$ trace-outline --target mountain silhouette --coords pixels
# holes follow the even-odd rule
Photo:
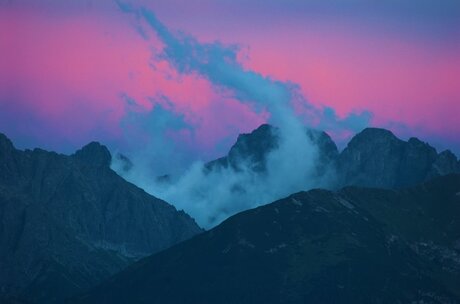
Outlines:
[[[460,174],[441,177],[415,187],[398,190],[347,187],[339,191],[315,190],[297,193],[273,203],[237,214],[213,229],[164,251],[139,261],[96,288],[74,300],[70,303],[307,303],[458,303],[460,296],[460,223]]]
[[[38,149],[21,151],[16,149],[5,135],[0,135],[0,298],[28,299],[32,302],[61,303],[64,298],[94,286],[138,259],[159,251],[202,232],[191,217],[163,201],[148,194],[141,189],[127,182],[110,169],[111,155],[105,146],[93,142],[70,156],[63,155]]]

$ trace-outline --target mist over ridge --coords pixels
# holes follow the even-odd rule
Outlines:
[[[202,227],[211,228],[233,214],[262,205],[297,192],[314,188],[337,189],[346,186],[360,186],[376,188],[398,189],[412,186],[439,176],[460,172],[460,161],[449,149],[438,153],[435,148],[416,138],[412,138],[407,141],[401,140],[388,130],[376,128],[367,128],[355,135],[344,150],[339,153],[336,144],[325,132],[304,128],[294,137],[276,127],[265,124],[248,134],[241,134],[226,156],[206,163],[198,161],[181,174],[158,176],[147,172],[148,168],[119,155],[113,158],[112,168],[125,178],[143,188],[148,192],[165,200],[192,215]]]
[[[270,130],[276,138],[276,146],[266,151],[263,173],[256,169],[261,161],[250,156],[238,159],[238,168],[230,166],[219,166],[209,170],[208,166],[199,155],[190,155],[174,137],[183,134],[193,134],[194,127],[167,99],[161,98],[154,103],[148,115],[140,115],[135,110],[128,111],[122,125],[126,140],[138,148],[120,152],[127,155],[132,165],[131,170],[122,170],[126,165],[122,158],[114,158],[112,168],[125,178],[141,187],[151,194],[167,201],[190,214],[202,227],[211,228],[235,213],[267,203],[299,191],[320,187],[333,188],[347,184],[341,176],[337,176],[335,158],[323,159],[324,153],[309,133],[316,129],[323,129],[328,132],[340,134],[347,133],[355,134],[369,126],[372,114],[366,111],[352,113],[345,117],[340,117],[329,107],[319,108],[310,103],[301,92],[297,84],[287,81],[280,81],[246,68],[238,58],[237,46],[223,44],[219,42],[204,43],[187,33],[174,31],[165,26],[156,16],[154,12],[144,7],[121,6],[123,13],[135,16],[137,25],[144,32],[152,32],[164,45],[156,55],[164,59],[181,74],[201,77],[212,83],[214,87],[232,98],[232,102],[248,107],[252,112],[262,114],[267,122],[275,127]],[[420,172],[426,174],[437,156],[429,150]],[[152,139],[148,145],[141,145],[135,142],[139,135]],[[391,157],[405,157],[406,146],[397,143],[398,154]],[[136,100],[129,99],[128,109],[136,105]],[[133,128],[138,131],[128,133]],[[350,161],[354,160],[355,156],[351,156]],[[193,139],[189,144],[193,147]],[[452,162],[457,166],[456,159]],[[395,163],[394,168],[400,165]]]
[[[0,0],[0,304],[188,304],[257,304],[418,303],[444,304],[460,303],[460,85],[460,0],[384,0],[370,5],[370,1],[302,0],[96,0],[74,1]]]
[[[135,162],[131,169],[126,171],[122,169],[124,162],[116,157],[112,164],[112,168],[129,181],[134,183],[153,195],[161,198],[184,210],[197,220],[202,227],[209,228],[214,226],[234,214],[272,201],[286,196],[292,193],[317,187],[330,187],[335,179],[333,167],[324,166],[320,169],[325,170],[319,174],[318,169],[319,155],[317,145],[307,136],[305,128],[292,128],[290,133],[284,132],[280,129],[271,128],[267,131],[276,133],[276,146],[272,150],[264,151],[264,159],[254,159],[253,155],[236,155],[237,167],[231,166],[214,166],[210,167],[210,163],[195,162],[182,175],[163,178],[153,177],[145,178],[146,174],[138,173]]]
[[[306,134],[306,128],[314,120],[325,126],[338,130],[358,130],[369,123],[370,114],[366,112],[358,114],[354,113],[344,118],[338,118],[332,108],[319,109],[311,105],[299,91],[298,85],[290,82],[282,82],[245,68],[237,57],[237,48],[219,43],[201,43],[194,37],[188,34],[173,32],[158,20],[154,12],[145,8],[136,8],[120,3],[120,7],[125,13],[137,16],[138,26],[146,31],[153,31],[164,45],[159,56],[166,59],[178,71],[187,75],[198,75],[210,81],[213,85],[234,98],[234,102],[246,105],[255,113],[264,113],[268,122],[276,127],[276,148],[267,152],[266,169],[262,174],[252,169],[253,164],[251,159],[242,159],[239,170],[230,167],[207,171],[203,161],[190,161],[178,171],[176,165],[187,157],[187,153],[176,148],[171,137],[165,136],[167,129],[180,130],[186,128],[187,123],[174,113],[174,108],[162,105],[155,105],[151,113],[159,110],[165,112],[159,121],[132,119],[124,126],[125,130],[134,125],[146,123],[149,127],[143,129],[147,136],[152,138],[154,145],[141,148],[129,155],[134,167],[127,172],[120,170],[124,165],[117,157],[111,167],[127,179],[154,195],[162,198],[191,214],[201,225],[207,228],[214,226],[229,216],[243,210],[264,204],[295,192],[320,186],[327,187],[332,174],[327,170],[319,175],[315,166],[319,157],[317,145]],[[165,183],[157,179],[158,175],[171,174],[172,182]]]

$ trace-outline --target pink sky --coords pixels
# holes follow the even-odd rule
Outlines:
[[[238,133],[249,131],[268,119],[267,113],[254,111],[247,103],[242,103],[232,94],[198,73],[180,73],[168,59],[160,56],[164,46],[152,29],[148,30],[146,39],[138,32],[139,20],[133,15],[124,13],[111,1],[80,7],[58,7],[57,2],[39,8],[26,3],[0,7],[0,132],[4,132],[22,147],[38,146],[68,152],[91,140],[106,142],[114,148],[126,141],[120,124],[128,111],[149,112],[156,102],[181,117],[194,131],[172,130],[174,138],[185,142],[187,147],[208,157],[225,150]],[[283,7],[271,0],[260,10],[253,1],[249,4],[221,0],[196,3],[172,1],[158,1],[153,4],[144,3],[174,33],[180,29],[203,43],[215,41],[239,46],[238,58],[244,68],[276,80],[297,84],[306,100],[319,109],[325,106],[332,108],[342,117],[354,112],[368,111],[372,113],[371,125],[391,128],[395,133],[404,137],[414,136],[431,141],[439,148],[451,147],[459,154],[460,106],[460,35],[449,22],[439,21],[428,8],[416,16],[398,16],[407,10],[367,14],[360,9],[339,11],[328,7],[306,8],[291,0]],[[126,104],[127,97],[136,102],[137,106]]]

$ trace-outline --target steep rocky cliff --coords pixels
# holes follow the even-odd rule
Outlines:
[[[353,137],[338,159],[339,185],[353,185],[390,188],[399,188],[419,183],[434,177],[456,172],[460,172],[460,168],[456,156],[448,150],[439,154],[432,146],[415,138],[411,138],[407,141],[401,140],[388,130],[375,128],[367,128]]]
[[[39,149],[22,151],[16,149],[7,137],[0,133],[0,294],[32,302],[59,303],[63,298],[95,285],[140,258],[149,255],[193,236],[201,231],[192,218],[163,201],[151,196],[142,190],[124,180],[109,168],[111,156],[107,148],[97,143],[90,143],[70,157]]]
[[[279,129],[267,124],[263,124],[250,133],[239,135],[235,143],[229,151],[228,155],[208,163],[206,165],[207,170],[211,170],[221,168],[231,168],[238,171],[244,166],[248,167],[255,172],[264,173],[267,166],[267,158],[270,152],[278,148],[280,138]],[[326,132],[310,129],[306,129],[305,134],[318,149],[319,158],[316,168],[318,172],[325,169],[330,163],[334,163],[338,156],[337,146]],[[303,149],[307,151],[308,147],[303,147],[299,146],[299,149]]]
[[[334,174],[336,178],[330,178],[329,188],[338,188],[349,185],[390,188],[399,188],[416,184],[438,176],[460,172],[460,161],[451,151],[447,150],[438,154],[435,148],[416,138],[411,138],[407,141],[397,138],[391,131],[377,128],[366,128],[352,138],[345,149],[340,154],[334,141],[324,132],[310,129],[306,129],[306,135],[318,149],[318,157],[315,169],[317,173],[311,178],[319,177],[323,174]],[[238,171],[243,166],[248,166],[257,172],[263,173],[266,168],[269,154],[278,147],[279,140],[278,129],[269,125],[262,125],[249,134],[241,134],[227,155],[207,164],[207,170],[230,167]],[[307,149],[300,145],[297,149]]]

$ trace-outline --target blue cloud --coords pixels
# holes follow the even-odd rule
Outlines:
[[[212,43],[199,43],[196,39],[189,35],[182,33],[175,35],[163,24],[157,19],[154,13],[146,9],[141,9],[142,15],[150,26],[155,30],[161,40],[165,43],[165,47],[163,56],[181,73],[197,73],[207,78],[214,84],[230,90],[234,93],[236,98],[243,102],[255,102],[255,109],[259,111],[265,106],[271,106],[278,103],[287,103],[290,99],[290,92],[285,83],[273,80],[252,71],[245,70],[237,60],[237,53],[239,49],[236,45],[225,46],[218,42]]]
[[[158,37],[164,44],[164,48],[159,57],[169,62],[181,74],[196,74],[207,79],[214,85],[230,92],[241,102],[249,104],[255,112],[267,111],[271,114],[270,123],[280,126],[290,123],[296,118],[291,102],[296,99],[301,101],[303,107],[311,116],[311,120],[320,121],[315,127],[327,130],[344,130],[359,131],[368,125],[372,116],[370,112],[353,113],[342,119],[338,117],[333,109],[328,107],[321,109],[313,106],[302,96],[298,85],[290,82],[281,82],[244,68],[238,60],[237,56],[239,49],[239,45],[224,45],[220,42],[206,43],[201,43],[192,36],[182,32],[173,32],[162,23],[151,10],[144,8],[136,10],[126,5],[121,5],[120,9],[125,12],[132,13],[146,21],[149,27],[154,30]],[[305,122],[310,126],[310,122]]]
[[[123,150],[139,168],[135,168],[145,175],[158,176],[167,173],[175,174],[187,166],[199,156],[198,151],[189,146],[187,142],[175,140],[169,135],[185,133],[192,137],[194,136],[194,128],[185,119],[184,115],[175,112],[171,102],[164,97],[160,97],[155,100],[151,100],[153,106],[151,110],[147,110],[133,99],[124,94],[126,113],[120,124],[123,134],[123,142],[121,146]]]
[[[329,107],[325,107],[321,115],[320,125],[316,127],[321,129],[330,130],[349,130],[357,133],[369,125],[372,118],[372,113],[368,111],[364,111],[360,113],[351,113],[341,120],[337,115],[334,109]]]

